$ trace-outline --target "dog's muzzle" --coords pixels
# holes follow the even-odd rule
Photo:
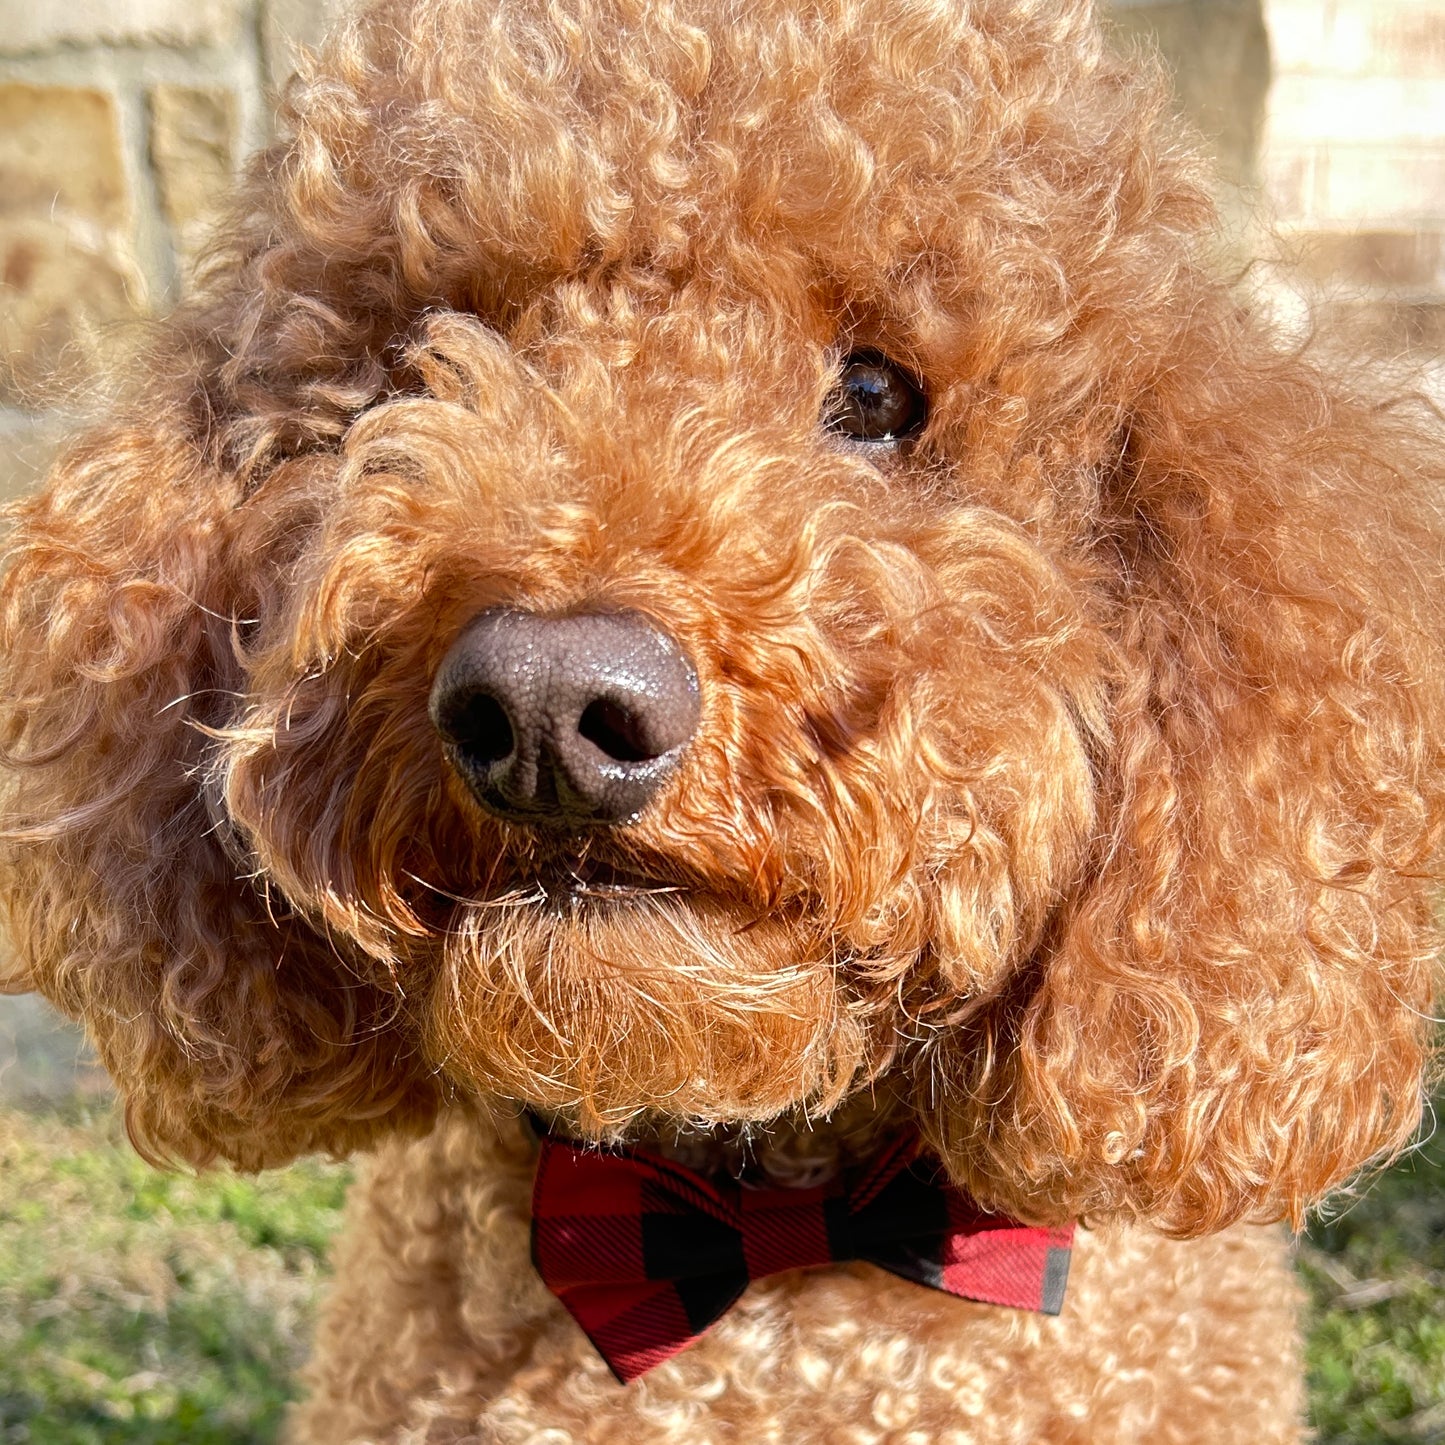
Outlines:
[[[696,670],[676,642],[637,613],[603,613],[550,617],[498,607],[478,615],[457,637],[438,670],[430,697],[430,717],[442,739],[448,760],[484,808],[509,821],[569,831],[628,822],[642,811],[676,769],[700,722],[700,697]]]

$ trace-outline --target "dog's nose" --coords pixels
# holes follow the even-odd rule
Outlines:
[[[430,714],[451,763],[483,807],[511,821],[569,829],[626,822],[638,815],[676,768],[699,722],[700,704],[696,669],[675,641],[636,613],[549,617],[497,607],[476,617],[454,642],[437,672],[430,698]]]

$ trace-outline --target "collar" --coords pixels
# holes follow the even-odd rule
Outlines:
[[[532,1258],[540,1275],[624,1384],[688,1346],[729,1309],[752,1280],[783,1271],[861,1259],[919,1284],[967,1299],[1055,1315],[1062,1308],[1074,1227],[1038,1228],[986,1210],[948,1179],[940,1162],[909,1136],[896,1136],[861,1171],[810,1189],[753,1188],[716,1182],[648,1150],[602,1148],[544,1134],[532,1199]]]

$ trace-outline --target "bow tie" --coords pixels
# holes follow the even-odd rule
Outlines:
[[[968,1195],[948,1183],[939,1161],[918,1154],[915,1141],[898,1139],[850,1183],[796,1190],[718,1185],[670,1161],[641,1151],[605,1151],[551,1136],[543,1138],[533,1194],[532,1257],[538,1272],[624,1384],[693,1343],[739,1298],[749,1281],[780,1271],[862,1259],[917,1283],[973,1300],[1055,1314],[1062,1308],[1073,1228],[1035,1228],[981,1209]]]

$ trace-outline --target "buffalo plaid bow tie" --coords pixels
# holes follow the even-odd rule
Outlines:
[[[779,1271],[863,1259],[920,1284],[974,1300],[1056,1314],[1062,1307],[1073,1228],[1034,1228],[982,1210],[965,1193],[948,1184],[938,1161],[918,1156],[913,1142],[897,1140],[846,1190],[836,1185],[804,1190],[721,1187],[667,1160],[637,1151],[606,1152],[548,1136],[542,1142],[533,1196],[532,1256],[543,1281],[565,1306],[622,1383],[635,1378],[691,1344],[737,1300],[750,1281]]]

